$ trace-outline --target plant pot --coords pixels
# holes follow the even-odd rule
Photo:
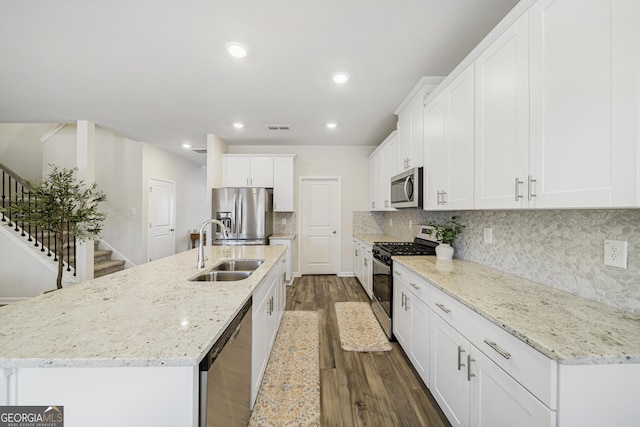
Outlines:
[[[450,244],[446,243],[441,243],[436,247],[436,251],[437,259],[444,260],[451,260],[453,256],[454,252],[454,249]]]

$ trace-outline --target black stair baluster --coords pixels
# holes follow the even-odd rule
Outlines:
[[[57,241],[58,241],[57,237],[58,237],[57,233],[54,233],[54,252],[53,250],[54,257],[54,261],[58,261],[58,250]]]
[[[77,243],[76,241],[76,237],[74,234],[73,239],[74,243],[73,248],[74,264],[73,275],[75,278],[77,270],[77,266],[76,255],[77,257],[76,250]]]
[[[41,252],[45,252],[45,248],[44,233],[44,228],[41,228],[41,236],[40,240],[41,244]]]
[[[52,234],[50,230],[48,230],[47,235],[47,256],[50,257],[51,257],[51,234]]]
[[[26,241],[30,242],[33,240],[32,237],[32,226],[30,221],[27,226],[28,228],[28,240]],[[28,204],[30,208],[31,211],[33,207],[31,199],[31,194],[32,193],[28,192]]]
[[[72,237],[70,233],[70,223],[67,223],[67,233],[68,237],[67,246],[67,271],[71,271],[71,259],[70,254]],[[75,259],[74,262],[75,264]]]
[[[25,229],[24,217],[23,216],[21,223],[21,237],[25,237],[26,236]],[[24,185],[21,185],[21,197],[22,203],[24,206],[25,196]]]
[[[5,206],[5,200],[6,196],[5,193],[6,189],[5,184],[6,177],[6,173],[3,169],[2,176],[2,207],[4,210]],[[1,221],[4,222],[6,222],[6,218],[4,213],[3,211]]]
[[[8,180],[8,184],[9,196],[8,194],[9,202],[9,213],[8,215],[9,221],[7,225],[10,227],[12,226],[11,214],[12,198],[12,187],[11,183],[12,179],[11,175],[9,175]]]
[[[13,180],[15,181],[15,193],[16,201],[17,203],[18,195],[18,182],[17,180]],[[19,231],[20,231],[18,227],[18,220],[14,221],[15,225],[15,227],[14,231],[18,232]]]

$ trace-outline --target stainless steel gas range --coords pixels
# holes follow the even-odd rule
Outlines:
[[[399,256],[435,255],[435,247],[439,245],[435,238],[433,227],[427,226],[421,226],[413,242],[374,242],[373,249],[373,289],[372,310],[376,316],[382,327],[389,339],[393,340],[392,318],[393,296],[393,273],[392,256]]]

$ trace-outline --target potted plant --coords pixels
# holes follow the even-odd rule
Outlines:
[[[69,238],[75,238],[79,240],[93,239],[99,235],[106,214],[98,212],[98,204],[106,200],[105,194],[98,190],[95,183],[87,187],[83,181],[76,181],[75,176],[77,169],[60,168],[52,164],[50,173],[38,186],[27,180],[25,184],[29,189],[30,197],[26,198],[17,196],[12,202],[10,208],[2,210],[9,214],[12,220],[27,223],[40,229],[55,234],[62,248],[69,243]],[[64,251],[59,251],[58,255],[57,289],[62,288],[62,279],[64,264]]]
[[[435,235],[436,239],[441,243],[436,248],[436,254],[439,259],[452,259],[454,251],[454,248],[450,245],[462,231],[465,226],[459,223],[457,216],[452,216],[450,220],[442,223],[437,223],[431,220],[428,225],[434,227]]]

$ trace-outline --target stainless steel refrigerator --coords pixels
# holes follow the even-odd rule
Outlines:
[[[269,188],[213,188],[212,193],[212,216],[226,225],[230,231],[228,240],[224,240],[221,230],[216,226],[214,237],[212,244],[217,245],[229,244],[242,245],[268,245],[268,239],[273,233],[273,189]]]

